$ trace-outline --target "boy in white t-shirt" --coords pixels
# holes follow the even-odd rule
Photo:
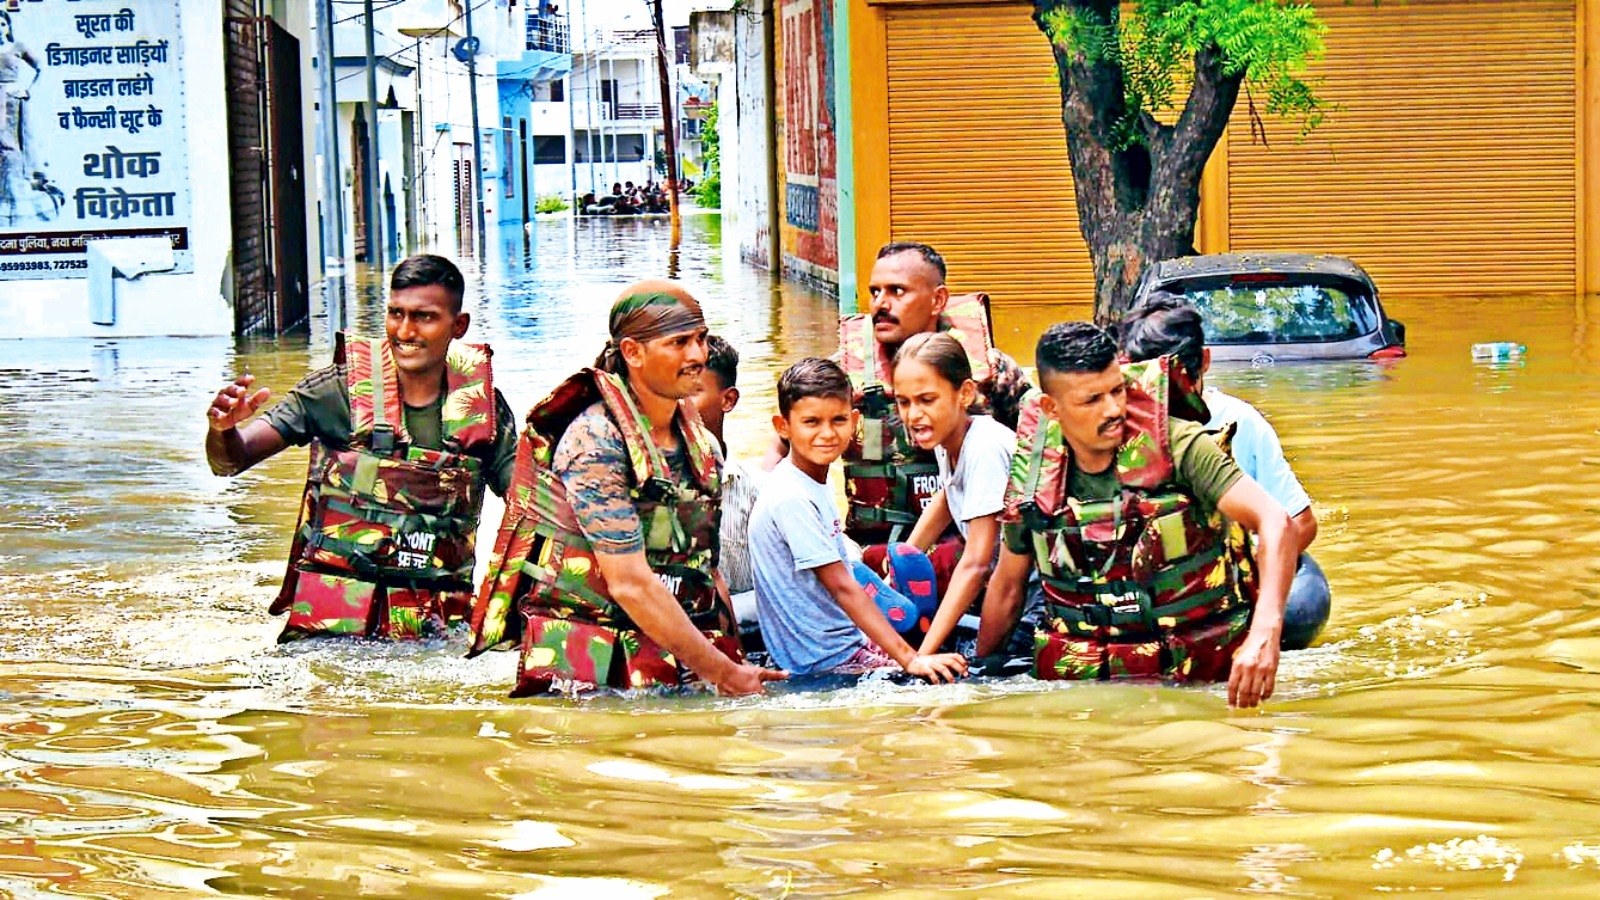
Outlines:
[[[851,407],[852,385],[837,363],[815,357],[802,360],[785,371],[778,381],[779,414],[773,420],[775,429],[789,444],[789,454],[771,472],[751,515],[749,544],[763,638],[775,664],[793,674],[855,673],[894,665],[931,681],[950,681],[966,673],[966,663],[959,654],[918,654],[897,632],[852,574],[840,514],[827,478],[831,465],[843,454],[854,433],[857,414]]]

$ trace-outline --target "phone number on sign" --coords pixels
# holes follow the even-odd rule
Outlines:
[[[87,260],[75,260],[29,261],[12,261],[0,262],[0,272],[9,271],[87,269]]]

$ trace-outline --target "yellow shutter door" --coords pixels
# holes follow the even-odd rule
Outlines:
[[[968,7],[890,7],[886,15],[890,230],[893,238],[933,244],[946,258],[952,292],[988,291],[997,307],[1051,304],[1051,320],[1091,316],[1094,288],[1090,257],[1079,230],[1066,142],[1059,115],[1060,95],[1048,42],[1033,23],[1028,4]]]
[[[1228,134],[1229,249],[1325,251],[1350,256],[1367,268],[1387,296],[1571,293],[1576,288],[1575,107],[1575,10],[1573,0],[1509,0],[1458,2],[1354,3],[1323,0],[1315,5],[1327,27],[1325,57],[1312,72],[1325,79],[1322,95],[1342,105],[1303,144],[1294,141],[1294,126],[1267,117],[1268,147],[1252,141],[1245,97],[1234,114]]]

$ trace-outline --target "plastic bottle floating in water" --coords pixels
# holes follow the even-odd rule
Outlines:
[[[1471,348],[1471,354],[1474,361],[1502,361],[1519,359],[1527,353],[1527,346],[1514,342],[1475,343]]]

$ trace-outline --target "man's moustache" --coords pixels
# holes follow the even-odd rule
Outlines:
[[[882,311],[875,313],[872,317],[872,322],[876,324],[880,323],[899,324],[899,319],[887,311]]]
[[[1125,423],[1125,418],[1119,416],[1119,418],[1109,421],[1102,425],[1099,430],[1102,433],[1109,433],[1115,431],[1120,431],[1123,427]]]

